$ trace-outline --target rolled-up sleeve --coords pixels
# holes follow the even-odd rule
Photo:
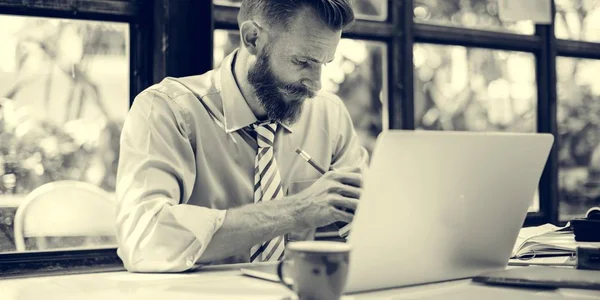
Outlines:
[[[196,176],[195,155],[189,139],[190,129],[186,120],[186,113],[176,102],[159,91],[149,90],[139,95],[134,102],[127,117],[121,136],[120,153],[116,187],[118,201],[116,227],[118,247],[118,254],[124,263],[126,269],[133,272],[175,272],[184,271],[191,268],[204,252],[212,237],[222,224],[226,211],[184,204],[191,195]]]
[[[360,173],[364,173],[368,167],[369,157],[367,150],[362,146],[359,140],[350,115],[342,100],[336,97],[338,103],[337,118],[338,122],[334,143],[334,150],[332,162],[333,169]]]

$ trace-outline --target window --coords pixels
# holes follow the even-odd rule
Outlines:
[[[129,24],[123,23],[20,16],[0,15],[0,98],[0,154],[0,252],[15,251],[14,234],[14,217],[17,209],[27,198],[28,194],[47,183],[69,180],[87,182],[108,192],[109,197],[114,198],[120,132],[129,107],[130,85]],[[26,250],[115,246],[114,235],[62,237],[45,235],[25,238]],[[42,223],[41,218],[66,218],[65,214],[79,212],[54,206],[55,212],[35,216],[37,223]]]
[[[600,68],[600,60],[583,59],[568,57],[557,57],[557,95],[558,101],[557,110],[559,157],[559,168],[560,220],[567,220],[585,216],[585,212],[591,207],[600,205],[600,80],[597,73]]]
[[[387,123],[383,116],[387,115],[386,76],[387,57],[385,44],[378,42],[348,39],[342,39],[339,43],[334,61],[323,67],[322,76],[322,89],[336,94],[343,100],[351,116],[360,141],[371,154],[376,138],[383,129],[387,129]],[[214,47],[213,54],[215,67],[220,65],[222,59],[238,47],[240,39],[238,31],[214,30]]]
[[[535,200],[525,224],[557,223],[581,216],[589,207],[600,205],[598,198],[598,85],[595,74],[600,58],[599,0],[553,0],[556,13],[551,25],[535,25],[530,22],[506,22],[498,18],[498,0],[354,0],[357,20],[352,29],[344,33],[335,69],[324,71],[325,88],[338,94],[346,103],[364,144],[368,149],[375,135],[384,129],[537,131],[551,133],[557,138],[539,186],[539,201]],[[218,62],[236,46],[237,12],[240,0],[187,1],[161,0],[166,12],[158,17],[143,1],[123,0],[64,1],[60,0],[30,1],[0,0],[0,175],[0,253],[15,251],[13,229],[15,211],[27,193],[47,182],[76,178],[113,193],[117,138],[129,103],[141,90],[166,76],[194,73]],[[72,248],[114,246],[114,240],[109,235],[98,237],[75,236],[60,240],[56,237],[27,240],[28,247],[67,245]],[[214,27],[214,56],[189,56],[204,48]],[[109,250],[100,254],[116,262],[114,248]],[[213,26],[197,26],[199,20],[208,20]],[[51,255],[47,259],[55,265],[56,257]],[[199,38],[195,42],[183,33]]]

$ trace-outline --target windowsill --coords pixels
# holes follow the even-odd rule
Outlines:
[[[0,208],[18,208],[20,204],[24,201],[27,196],[27,194],[16,194],[12,195],[2,194],[4,195],[0,195]],[[109,192],[108,194],[115,200],[116,196],[114,192]]]
[[[58,250],[48,251],[35,251],[3,253],[0,254],[0,279],[46,276],[66,275],[103,272],[120,271],[125,270],[121,261],[114,248],[99,248],[97,249]]]
[[[119,246],[115,244],[113,245],[108,245],[104,244],[106,245],[74,247],[52,249],[40,250],[12,251],[8,251],[0,253],[0,256],[4,254],[16,255],[20,254],[31,253],[35,255],[42,255],[46,254],[51,255],[54,253],[72,252],[83,251],[105,251],[114,250]]]

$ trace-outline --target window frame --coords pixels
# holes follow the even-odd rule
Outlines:
[[[130,105],[142,90],[168,76],[184,76],[203,73],[212,69],[213,29],[237,30],[237,7],[214,4],[210,1],[184,0],[152,0],[150,6],[147,0],[34,0],[30,1],[12,0],[0,0],[0,14],[89,20],[126,22],[130,24]],[[600,43],[557,39],[554,34],[555,4],[552,0],[552,23],[548,25],[535,25],[535,35],[526,35],[417,23],[413,20],[413,0],[385,0],[388,6],[388,15],[385,21],[358,19],[353,27],[343,33],[343,37],[384,42],[387,48],[387,66],[388,123],[390,129],[414,130],[413,45],[421,42],[442,45],[452,45],[529,52],[535,54],[538,103],[537,108],[537,131],[557,135],[556,56],[600,59]],[[115,270],[123,267],[115,249],[98,249],[94,250],[75,250],[14,253],[0,253],[0,278],[5,276],[2,266],[17,263],[24,264],[23,276],[44,275],[48,269],[63,262],[68,262],[64,266],[89,265],[89,259],[109,258]],[[540,212],[528,213],[524,226],[528,226],[549,223],[564,225],[559,222],[558,167],[558,154],[556,143],[550,154],[539,184],[540,200]],[[107,270],[106,264],[98,268],[90,267],[86,272]]]

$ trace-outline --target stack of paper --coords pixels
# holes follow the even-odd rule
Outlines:
[[[566,232],[560,232],[561,228],[550,224],[546,224],[541,226],[525,228],[521,230],[518,237],[511,256],[515,258],[528,257],[539,255],[547,256],[548,255],[569,255],[575,250],[570,247],[572,243],[569,243],[569,239],[574,241],[572,233]]]
[[[545,257],[538,257],[527,259],[509,259],[509,265],[516,266],[541,265],[556,266],[575,266],[577,262],[576,257],[570,256],[549,256]]]
[[[600,247],[600,243],[576,242],[572,231],[564,230],[570,226],[558,227],[551,224],[547,224],[535,227],[523,228],[518,237],[512,253],[511,258],[523,259],[539,257],[556,256],[574,256],[578,246],[585,246]]]

